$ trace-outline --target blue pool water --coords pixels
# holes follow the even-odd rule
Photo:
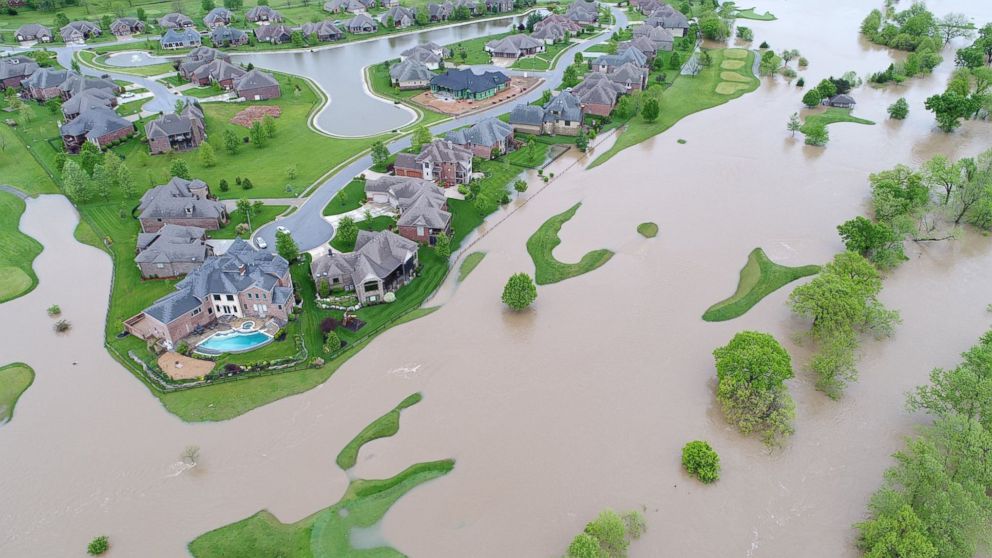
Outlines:
[[[201,352],[214,354],[228,352],[243,352],[251,350],[268,343],[273,339],[266,333],[259,331],[247,333],[233,331],[214,334],[199,344],[196,349]]]

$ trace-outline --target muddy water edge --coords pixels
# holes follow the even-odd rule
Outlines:
[[[664,134],[590,171],[571,169],[476,244],[488,255],[438,312],[382,335],[321,386],[219,424],[185,424],[167,413],[150,393],[102,350],[102,335],[111,270],[109,258],[71,238],[77,216],[64,197],[44,196],[30,201],[20,226],[46,247],[34,264],[41,283],[27,296],[0,306],[0,363],[24,361],[37,371],[34,384],[19,401],[17,418],[0,428],[0,555],[60,556],[81,554],[90,537],[109,534],[117,556],[183,556],[188,540],[265,508],[289,523],[337,501],[348,480],[333,463],[336,453],[354,434],[415,390],[424,393],[424,402],[404,412],[400,434],[363,447],[354,474],[362,478],[389,477],[415,462],[454,457],[455,471],[404,496],[383,520],[382,535],[410,557],[535,557],[555,555],[603,507],[644,508],[649,532],[632,547],[631,556],[796,556],[855,556],[851,524],[862,519],[868,497],[904,439],[922,419],[904,412],[904,395],[936,366],[951,366],[990,324],[992,240],[972,233],[955,242],[909,247],[910,261],[886,278],[883,302],[901,311],[904,322],[891,340],[864,343],[858,380],[837,403],[822,396],[803,372],[788,384],[798,407],[797,432],[783,451],[772,453],[727,427],[714,404],[712,350],[743,328],[772,332],[800,365],[808,354],[790,338],[807,325],[793,318],[784,304],[788,289],[775,293],[738,320],[714,324],[699,319],[706,307],[732,293],[747,253],[757,245],[786,266],[824,262],[841,249],[835,225],[866,210],[867,174],[902,163],[917,164],[936,153],[968,157],[992,145],[992,127],[971,121],[952,136],[936,132],[921,99],[944,89],[954,53],[932,76],[889,89],[858,88],[856,115],[878,121],[877,126],[833,125],[827,149],[808,148],[784,131],[785,120],[800,106],[798,88],[766,79],[759,90],[723,106],[688,117]],[[860,41],[856,27],[869,8],[853,0],[815,11],[786,0],[759,5],[780,17],[776,22],[745,22],[776,49],[797,48],[811,61],[807,82],[853,70],[861,74],[887,67],[893,54]],[[541,222],[581,200],[582,208],[562,230],[557,258],[572,262],[588,250],[605,247],[618,253],[607,265],[586,276],[541,288],[533,311],[512,315],[497,302],[504,280],[515,271],[533,271],[524,243]],[[677,454],[684,441],[707,438],[722,455],[724,473],[719,483],[703,488],[680,473]],[[930,2],[934,12],[964,11],[980,22],[992,20],[992,7],[978,1]],[[887,122],[884,108],[900,96],[907,96],[913,109],[904,123]],[[58,303],[74,328],[65,336],[54,335],[45,308]],[[178,456],[191,443],[201,447],[200,465],[186,470]],[[646,241],[634,229],[643,220],[659,223],[660,236]]]

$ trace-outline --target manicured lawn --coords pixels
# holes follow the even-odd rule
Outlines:
[[[615,51],[615,46],[608,42],[602,43],[586,48],[585,51],[586,52],[611,53]]]
[[[709,50],[711,57],[711,65],[703,68],[698,75],[693,77],[681,76],[676,78],[672,86],[659,93],[650,88],[647,95],[657,95],[661,109],[659,118],[652,122],[645,121],[639,114],[630,120],[612,147],[594,160],[590,167],[594,167],[608,160],[621,151],[665,131],[681,119],[693,113],[720,105],[756,89],[760,83],[751,73],[754,53],[748,52],[745,65],[735,73],[748,78],[748,82],[740,84],[741,88],[726,94],[717,93],[717,87],[722,81],[720,74],[729,70],[719,68],[724,56],[725,49]]]
[[[426,89],[402,90],[397,87],[392,86],[388,68],[383,63],[370,65],[366,71],[366,82],[370,89],[377,95],[400,102],[416,111],[419,116],[418,120],[406,126],[408,128],[413,126],[428,125],[450,118],[448,115],[427,109],[419,105],[408,102],[411,98],[423,93]],[[398,63],[398,60],[393,60],[392,63]]]
[[[380,216],[374,217],[370,220],[365,220],[357,221],[356,224],[359,230],[376,232],[389,229],[396,224],[396,220],[391,216]],[[354,250],[354,242],[346,242],[337,235],[331,240],[331,246],[336,250],[343,252],[350,252]]]
[[[652,238],[656,237],[659,229],[657,224],[652,222],[646,222],[638,225],[637,232],[646,238]]]
[[[452,52],[452,56],[445,60],[460,65],[468,65],[487,64],[491,63],[491,56],[484,50],[486,43],[514,34],[516,32],[506,32],[458,42],[446,45]],[[462,56],[461,52],[465,52],[465,57]]]
[[[554,216],[547,220],[527,241],[527,249],[535,265],[535,282],[540,285],[549,284],[569,279],[594,270],[603,265],[613,256],[613,252],[605,249],[594,250],[583,255],[578,263],[570,264],[561,262],[554,258],[553,251],[561,242],[558,234],[564,224],[573,217],[582,203],[578,203],[563,213]]]
[[[42,251],[42,245],[34,239],[22,233],[19,229],[19,221],[26,208],[25,202],[16,196],[7,192],[0,191],[0,263],[0,303],[22,296],[34,289],[38,280],[32,266],[34,260]]]
[[[448,204],[449,210],[452,214],[452,248],[454,249],[461,245],[461,242],[484,221],[484,216],[479,213],[470,201],[454,199],[449,199]]]
[[[548,152],[550,148],[550,144],[545,142],[535,141],[529,145],[523,146],[505,156],[505,161],[511,164],[528,168],[536,168],[541,166],[547,157]]]
[[[341,450],[336,459],[337,465],[345,471],[355,466],[359,452],[362,446],[374,440],[393,436],[399,431],[401,411],[420,402],[422,398],[421,393],[414,393],[399,403],[396,407],[367,426]]]
[[[96,51],[88,50],[82,50],[76,52],[74,56],[81,65],[88,66],[100,70],[110,72],[125,73],[138,76],[153,76],[175,72],[175,68],[169,63],[156,64],[147,66],[127,67],[110,66],[106,62],[106,56],[98,55]]]
[[[0,427],[12,419],[17,401],[22,394],[30,387],[34,379],[34,370],[23,363],[15,363],[0,367]]]
[[[183,90],[181,93],[186,96],[202,99],[221,95],[225,93],[220,87],[206,86],[204,87],[195,87]]]
[[[348,184],[333,197],[323,211],[323,215],[337,215],[357,209],[362,206],[365,200],[365,181],[361,180],[353,180]]]
[[[253,211],[251,218],[252,231],[256,230],[265,224],[270,222],[287,210],[289,206],[279,205],[265,205],[260,208]],[[211,238],[224,239],[232,239],[237,237],[236,229],[238,225],[246,221],[244,213],[239,210],[235,210],[230,213],[230,221],[222,228],[215,231],[209,231],[208,234]],[[250,232],[242,237],[246,238],[250,237]]]
[[[285,525],[267,511],[261,511],[246,519],[203,534],[189,544],[189,551],[196,558],[319,558],[346,557],[392,558],[404,556],[390,547],[377,547],[373,549],[354,549],[350,543],[352,529],[369,527],[378,523],[396,501],[412,489],[428,481],[445,475],[453,469],[455,462],[451,459],[417,464],[388,479],[376,480],[354,480],[339,502],[295,523]]]
[[[127,116],[141,112],[142,107],[152,99],[146,98],[118,105],[116,112],[122,116]]]
[[[804,123],[800,130],[804,134],[809,132],[811,127],[818,125],[826,125],[846,122],[867,125],[875,125],[873,121],[852,116],[851,109],[846,109],[833,107],[829,107],[823,112],[806,116]]]
[[[703,314],[703,320],[713,322],[724,321],[736,318],[744,314],[766,296],[793,281],[819,272],[819,266],[811,265],[796,267],[782,266],[771,261],[761,248],[756,248],[749,254],[747,263],[741,271],[737,290],[731,297],[713,305]]]
[[[473,252],[467,255],[462,262],[459,268],[458,281],[460,282],[465,280],[469,275],[482,261],[487,253],[476,251],[478,252]]]
[[[778,19],[771,12],[767,11],[762,14],[757,13],[754,8],[746,8],[748,9],[738,10],[735,13],[735,17],[741,19],[748,19],[762,21],[772,21]]]
[[[0,155],[0,183],[14,186],[29,194],[59,193],[57,185],[43,168],[31,162],[33,154],[19,139],[19,134],[29,134],[36,131],[58,135],[58,131],[53,122],[48,122],[41,114],[41,110],[48,114],[46,109],[26,102],[19,115],[3,112],[0,118],[0,145],[6,146]],[[10,117],[19,123],[17,128],[11,128],[1,121]],[[0,106],[6,106],[5,101],[0,101]]]
[[[536,70],[540,71],[552,69],[552,63],[557,55],[566,49],[573,45],[569,42],[564,41],[546,46],[546,51],[535,56],[522,58],[518,60],[511,66],[513,69],[528,70]]]

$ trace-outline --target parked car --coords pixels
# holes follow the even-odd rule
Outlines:
[[[267,244],[265,240],[260,236],[255,237],[255,243],[258,248],[261,249],[265,249],[267,248]]]
[[[135,94],[131,92],[125,92],[120,95],[120,98],[125,99],[135,97]]]

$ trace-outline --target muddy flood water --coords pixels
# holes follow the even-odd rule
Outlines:
[[[857,88],[857,114],[878,125],[833,124],[827,149],[810,148],[784,131],[787,117],[800,108],[800,89],[772,79],[737,101],[686,118],[665,133],[589,172],[576,166],[540,192],[471,248],[489,253],[467,281],[451,289],[441,310],[381,336],[321,386],[220,424],[185,424],[165,411],[145,387],[109,357],[101,342],[111,270],[109,258],[71,238],[77,215],[64,197],[30,199],[20,227],[46,247],[34,264],[41,283],[30,295],[0,306],[0,362],[25,361],[38,372],[34,384],[20,400],[13,422],[0,427],[0,556],[80,556],[91,537],[107,533],[115,546],[109,556],[173,557],[186,555],[186,543],[204,532],[267,509],[288,523],[336,502],[348,480],[333,462],[337,451],[360,429],[417,390],[424,402],[404,411],[399,435],[366,445],[353,472],[364,479],[393,475],[415,462],[454,457],[455,471],[408,494],[384,517],[381,536],[410,557],[548,557],[563,554],[569,539],[603,508],[644,509],[649,531],[631,547],[630,556],[856,557],[852,524],[860,520],[892,454],[923,419],[904,411],[904,393],[925,380],[931,367],[950,366],[992,323],[984,307],[992,301],[992,238],[970,233],[955,242],[907,247],[911,259],[886,278],[882,300],[903,314],[894,338],[863,344],[859,378],[838,402],[825,398],[802,371],[788,385],[797,405],[796,432],[783,450],[772,453],[728,427],[715,404],[712,350],[744,328],[770,332],[785,344],[799,369],[809,354],[791,338],[806,327],[784,305],[789,287],[773,294],[738,320],[708,324],[699,318],[708,306],[732,293],[749,250],[761,245],[773,260],[788,265],[826,262],[842,248],[835,226],[867,209],[867,174],[902,163],[917,164],[935,154],[969,157],[992,145],[992,124],[972,121],[951,136],[937,131],[921,100],[944,87],[954,59],[951,49],[933,76],[885,89]],[[860,41],[856,28],[871,6],[855,0],[814,7],[794,1],[763,0],[756,8],[777,14],[777,22],[744,22],[776,49],[797,48],[810,60],[807,82],[853,70],[862,75],[889,65],[893,54]],[[562,231],[557,258],[573,262],[591,248],[611,248],[617,255],[594,273],[542,288],[533,310],[513,315],[498,302],[504,281],[514,271],[534,272],[524,242],[544,220],[580,201],[584,205]],[[679,448],[692,439],[708,439],[722,458],[723,475],[717,484],[703,487],[680,471]],[[982,0],[929,2],[935,14],[961,10],[982,23],[992,20],[992,5]],[[43,309],[57,302],[74,329],[57,337]],[[904,122],[888,122],[884,108],[902,95],[910,101],[911,114]],[[178,456],[190,444],[201,446],[201,465],[188,471]],[[659,237],[645,241],[634,229],[643,220],[659,223]]]

